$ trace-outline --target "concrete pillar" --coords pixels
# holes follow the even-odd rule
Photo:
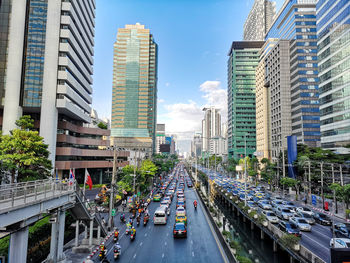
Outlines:
[[[278,248],[278,245],[276,241],[273,241],[273,252],[277,252]]]
[[[79,220],[76,220],[76,224],[75,239],[75,247],[78,247],[79,243]]]
[[[291,255],[290,257],[290,263],[293,263],[294,261],[294,259]]]
[[[49,158],[52,162],[54,166],[55,162],[56,144],[57,136],[57,131],[58,111],[56,107],[57,86],[58,66],[59,54],[58,50],[59,44],[60,24],[61,16],[61,0],[52,0],[48,1],[47,12],[46,30],[45,51],[44,69],[42,89],[42,99],[40,121],[40,134],[44,139],[45,143],[48,144],[48,149],[50,153]]]
[[[246,222],[246,218],[243,214],[243,222]]]
[[[261,240],[264,240],[264,231],[261,230],[261,232],[260,236]]]
[[[24,228],[10,235],[9,257],[9,261],[10,263],[21,262],[26,262],[27,257],[28,239],[28,232],[29,234],[28,227],[27,227]]]
[[[86,224],[85,225],[84,238],[87,239],[88,237],[88,228]]]
[[[239,211],[240,210],[236,209],[236,215],[239,216]]]
[[[59,211],[58,216],[58,240],[57,253],[57,257],[58,261],[63,260],[65,257],[63,253],[64,240],[65,224],[65,211]]]
[[[51,238],[50,249],[50,253],[48,258],[54,262],[57,262],[57,253],[58,231],[58,223],[57,221],[51,224]]]
[[[89,231],[90,229],[89,238],[89,247],[93,246],[92,245],[93,231],[93,220],[90,220],[90,227]]]
[[[97,232],[97,239],[100,240],[101,236],[101,229],[100,225],[98,225]]]
[[[6,77],[4,105],[3,120],[3,126],[2,128],[3,134],[8,134],[12,129],[16,128],[15,122],[22,114],[22,109],[20,106],[21,80],[22,80],[21,76],[23,59],[23,52],[25,29],[25,23],[27,0],[14,0],[12,3],[12,10],[9,23],[8,50]]]
[[[252,220],[251,223],[251,230],[254,230],[254,224]]]

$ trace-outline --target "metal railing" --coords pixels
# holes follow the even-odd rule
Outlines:
[[[58,195],[65,194],[69,191],[73,192],[75,189],[75,184],[73,181],[69,182],[65,182],[58,180],[48,179],[44,180],[31,181],[20,183],[0,185],[0,208],[12,208],[18,205],[22,204],[26,204]]]

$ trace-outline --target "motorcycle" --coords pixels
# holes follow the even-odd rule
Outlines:
[[[149,218],[150,217],[146,216],[144,218],[144,226],[146,226],[149,220]]]
[[[128,235],[130,231],[129,227],[128,229],[127,227],[126,230],[125,234]]]
[[[140,217],[137,217],[137,226],[139,226],[140,222]]]
[[[121,217],[120,220],[122,223],[125,223],[126,221],[125,217]]]
[[[194,207],[196,211],[197,208],[197,203],[194,203]]]
[[[136,233],[134,234],[135,233],[131,233],[130,238],[131,241],[134,241]]]
[[[114,236],[113,240],[115,244],[118,240],[118,236]]]
[[[99,255],[99,259],[102,260],[105,256],[107,251],[100,251]]]
[[[115,260],[118,259],[121,253],[120,252],[118,249],[114,249],[114,258]]]

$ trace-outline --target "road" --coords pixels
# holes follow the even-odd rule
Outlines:
[[[171,207],[171,214],[166,225],[154,225],[151,219],[146,228],[142,225],[136,228],[136,239],[131,243],[129,235],[125,235],[125,225],[120,225],[118,213],[115,221],[120,230],[120,244],[122,248],[122,253],[119,262],[187,262],[214,262],[218,263],[228,261],[219,242],[214,236],[203,208],[201,202],[196,212],[192,205],[193,201],[198,198],[194,190],[186,186],[185,193],[187,207],[188,227],[188,237],[185,239],[174,239],[172,234],[175,217],[176,197],[174,197]],[[159,206],[159,202],[152,202],[149,207],[152,220],[155,209]],[[108,247],[107,257],[110,262],[113,262],[113,252],[111,248],[112,242],[106,246]],[[100,262],[96,258],[93,262]]]

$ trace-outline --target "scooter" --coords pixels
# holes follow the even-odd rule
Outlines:
[[[196,211],[197,209],[197,204],[194,204],[194,207]]]
[[[134,241],[136,233],[134,234],[135,233],[131,233],[130,238],[131,241]]]
[[[117,249],[114,249],[114,258],[115,260],[118,259],[121,253],[121,251]]]
[[[139,226],[140,222],[140,217],[137,217],[137,226]]]
[[[128,235],[130,231],[129,227],[128,229],[127,227],[126,230],[125,234]]]
[[[149,217],[147,216],[145,216],[143,221],[144,225],[145,226],[146,226],[149,220]]]
[[[121,217],[120,220],[122,223],[125,223],[126,221],[125,217]]]
[[[118,236],[114,236],[113,240],[115,244],[118,240]]]

